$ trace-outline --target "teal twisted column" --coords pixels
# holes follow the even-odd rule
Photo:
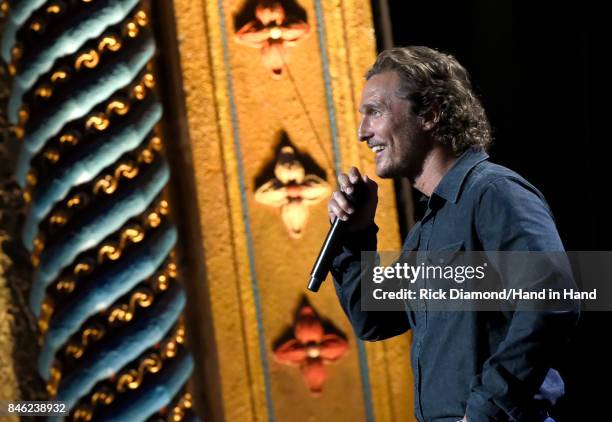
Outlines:
[[[165,159],[162,136],[157,124],[162,117],[162,106],[156,92],[154,57],[156,48],[146,8],[137,0],[13,0],[0,2],[0,10],[5,13],[0,51],[13,78],[7,114],[21,143],[15,175],[28,205],[22,232],[23,242],[31,254],[34,272],[29,305],[39,323],[41,349],[37,371],[46,380],[49,397],[67,402],[71,420],[195,420],[191,396],[185,387],[193,368],[193,360],[185,345],[185,329],[182,315],[186,297],[178,281],[174,250],[178,234],[170,218],[170,204],[165,192],[170,170]]]

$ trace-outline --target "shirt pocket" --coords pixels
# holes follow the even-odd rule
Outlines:
[[[444,291],[448,294],[451,288],[457,288],[462,286],[456,281],[455,277],[447,278],[448,271],[456,273],[455,269],[464,266],[465,241],[461,240],[460,241],[449,243],[428,252],[426,262],[430,272],[437,275],[425,281],[426,287],[434,291]],[[454,307],[454,301],[449,296],[445,299],[430,300],[426,305],[428,312],[429,318],[432,322],[439,321],[447,321],[457,316],[457,311]]]
[[[462,254],[462,251],[465,251],[465,242],[462,240],[456,242],[450,243],[437,248],[434,250],[427,252],[427,261],[432,265],[450,265],[458,261]]]

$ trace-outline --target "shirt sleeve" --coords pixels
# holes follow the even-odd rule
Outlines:
[[[362,311],[361,278],[370,274],[362,274],[361,251],[376,251],[377,245],[376,235],[379,228],[374,224],[368,228],[360,232],[351,233],[345,238],[341,252],[335,257],[331,270],[337,295],[343,310],[349,319],[358,338],[370,341],[378,341],[405,333],[410,327],[407,313],[402,311]]]
[[[472,379],[466,413],[469,422],[485,422],[501,420],[520,421],[529,420],[527,415],[533,402],[533,398],[559,353],[566,343],[578,320],[578,305],[573,301],[561,309],[549,310],[516,310],[510,314],[510,322],[507,334],[491,357],[484,364],[481,372]],[[483,191],[478,205],[476,227],[484,251],[564,251],[563,246],[556,229],[552,214],[541,193],[527,182],[518,178],[505,177],[490,183]],[[518,271],[518,277],[524,279],[512,281],[528,288],[543,285],[558,288],[576,288],[569,263],[564,253],[558,253],[546,263],[528,271]],[[500,261],[492,262],[504,282],[504,270]]]

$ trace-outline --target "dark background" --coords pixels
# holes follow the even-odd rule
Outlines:
[[[481,98],[493,127],[494,143],[490,151],[491,160],[517,171],[542,191],[553,211],[560,234],[567,250],[612,250],[609,199],[612,194],[607,170],[610,166],[608,128],[612,120],[609,115],[609,67],[603,64],[610,62],[609,34],[603,2],[535,1],[530,4],[518,2],[481,0],[416,2],[401,0],[388,0],[394,45],[425,45],[453,54],[470,72],[475,89]],[[566,395],[560,402],[554,416],[557,422],[599,420],[612,420],[610,405],[611,357],[609,342],[612,331],[612,313],[583,313],[578,328],[567,349],[558,351],[565,358],[559,369],[566,382]],[[384,14],[378,0],[372,0],[380,51],[383,47]]]

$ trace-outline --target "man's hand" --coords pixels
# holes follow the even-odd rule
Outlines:
[[[374,221],[378,199],[377,191],[378,185],[366,175],[362,176],[357,168],[351,167],[347,174],[342,174],[338,177],[338,181],[340,190],[333,192],[332,196],[328,204],[328,210],[330,221],[334,222],[337,217],[344,221],[348,221],[348,231],[353,232],[363,230],[370,226]],[[347,196],[355,192],[355,186],[362,183],[363,192],[358,204],[351,204]]]

